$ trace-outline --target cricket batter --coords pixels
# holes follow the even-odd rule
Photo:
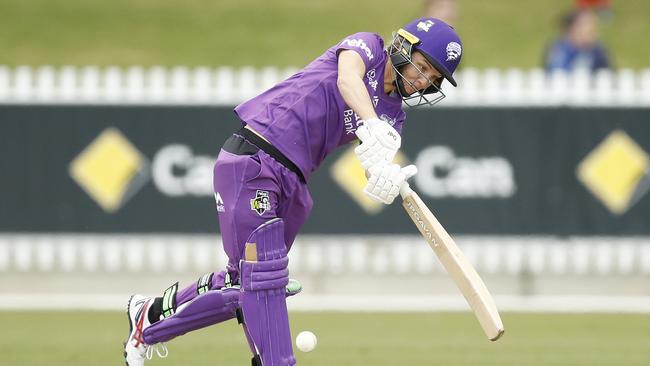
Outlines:
[[[391,44],[386,47],[378,34],[362,32],[347,36],[299,72],[234,109],[243,126],[223,144],[214,168],[214,193],[224,249],[229,259],[226,270],[203,275],[196,283],[180,290],[176,282],[155,299],[135,294],[129,299],[127,312],[131,328],[124,349],[127,366],[139,366],[155,352],[161,357],[168,355],[164,342],[186,333],[236,317],[242,325],[253,355],[253,366],[295,365],[285,298],[301,291],[300,283],[289,279],[287,254],[300,228],[310,213],[312,201],[307,185],[312,173],[335,148],[360,139],[361,143],[355,150],[369,178],[364,191],[370,198],[388,204],[392,203],[403,183],[417,171],[414,166],[401,167],[392,161],[401,144],[400,134],[405,118],[401,103],[413,106],[435,103],[445,97],[440,88],[444,79],[456,87],[453,74],[461,59],[462,46],[456,30],[436,18],[422,18],[412,21],[394,34]]]

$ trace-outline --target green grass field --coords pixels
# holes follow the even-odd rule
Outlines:
[[[645,315],[595,314],[502,314],[507,333],[496,344],[486,340],[472,315],[468,313],[292,313],[291,317],[294,336],[299,330],[311,330],[318,335],[318,347],[311,353],[297,353],[298,364],[313,366],[350,365],[460,365],[508,366],[613,365],[638,366],[650,364],[650,317]],[[0,346],[1,364],[26,366],[35,365],[122,365],[121,343],[126,335],[128,325],[124,314],[116,312],[0,312]],[[249,365],[249,353],[241,330],[234,320],[223,324],[188,334],[169,343],[170,354],[166,360],[155,359],[147,365]]]
[[[0,65],[129,65],[203,65],[302,66],[346,35],[358,31],[374,31],[388,37],[392,31],[407,21],[424,14],[423,0],[392,1],[362,0],[272,0],[5,0],[1,0],[0,9]],[[460,15],[457,27],[464,41],[463,64],[467,67],[539,67],[543,47],[557,32],[557,18],[572,6],[574,0],[503,0],[493,1],[459,0]],[[620,67],[642,68],[650,66],[650,49],[642,46],[650,30],[650,1],[644,0],[612,1],[614,14],[602,29],[607,46],[611,48],[616,65]]]

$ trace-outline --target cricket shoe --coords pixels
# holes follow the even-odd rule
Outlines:
[[[127,313],[130,328],[129,332],[129,336],[124,344],[124,355],[127,366],[143,366],[145,359],[151,359],[154,350],[160,358],[164,358],[168,356],[168,351],[164,343],[153,345],[149,345],[144,342],[143,332],[150,324],[148,317],[148,311],[154,299],[135,294],[130,297],[127,307]]]

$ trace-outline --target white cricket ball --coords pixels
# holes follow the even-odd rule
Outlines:
[[[307,331],[302,331],[297,335],[296,340],[296,345],[299,350],[303,352],[310,352],[316,347],[317,343],[317,339],[314,333]]]

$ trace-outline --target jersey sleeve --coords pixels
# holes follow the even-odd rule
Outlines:
[[[383,46],[384,46],[382,38],[377,33],[363,32],[359,32],[351,35],[345,38],[336,46],[335,51],[337,55],[343,50],[352,50],[356,52],[360,55],[364,62],[367,70],[374,68],[380,63],[383,57]]]

